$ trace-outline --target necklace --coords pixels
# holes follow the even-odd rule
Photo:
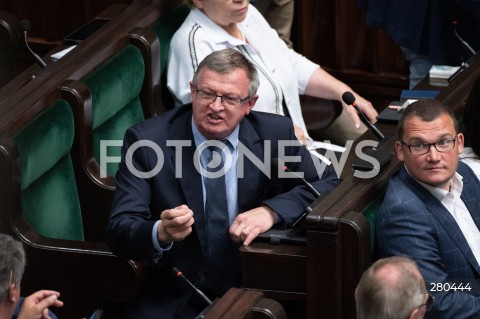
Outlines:
[[[246,38],[244,34],[240,28],[239,27],[237,23],[236,27],[240,35],[242,41],[245,42],[246,42]]]

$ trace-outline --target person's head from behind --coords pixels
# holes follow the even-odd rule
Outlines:
[[[433,298],[427,294],[424,281],[415,263],[410,258],[399,256],[395,256],[378,260],[365,271],[355,291],[355,295],[357,314],[357,319],[414,319],[423,318],[426,312],[431,306]]]
[[[0,233],[0,303],[3,311],[10,313],[9,319],[12,315],[20,296],[20,283],[24,272],[26,261],[25,251],[21,243],[8,235]]]
[[[192,98],[193,120],[198,130],[208,139],[222,140],[233,132],[241,120],[250,113],[258,97],[256,93],[259,85],[258,73],[252,63],[239,52],[232,49],[224,49],[210,53],[199,65],[190,84]]]
[[[439,101],[432,99],[423,99],[415,102],[410,105],[403,111],[403,115],[398,124],[398,140],[395,145],[396,154],[399,160],[403,161],[408,171],[415,179],[434,187],[439,187],[448,190],[450,185],[450,179],[455,174],[458,164],[458,156],[463,150],[463,134],[459,132],[458,123],[453,113],[449,108]]]
[[[243,21],[246,17],[248,10],[249,0],[186,0],[185,2],[188,6],[197,8],[204,12],[211,20],[222,27],[227,27],[233,24],[239,23]]]
[[[480,157],[480,93],[480,77],[478,77],[473,86],[470,92],[470,94],[467,100],[463,114],[463,119],[465,139],[465,145],[471,147],[476,155]]]

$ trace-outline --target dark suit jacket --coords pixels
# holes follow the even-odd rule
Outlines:
[[[151,262],[154,257],[154,248],[152,242],[152,229],[162,211],[183,204],[188,205],[193,212],[195,221],[192,234],[180,242],[175,242],[152,273],[146,287],[137,299],[136,313],[132,313],[132,318],[173,318],[176,311],[180,312],[193,290],[171,273],[172,266],[178,267],[193,283],[198,283],[205,270],[203,251],[206,243],[204,209],[201,176],[197,171],[192,160],[196,148],[191,127],[192,115],[190,104],[145,121],[128,130],[125,135],[121,163],[116,177],[117,187],[107,231],[107,241],[114,254],[127,258]],[[315,198],[299,179],[280,179],[273,174],[271,179],[267,178],[253,163],[245,159],[245,178],[238,178],[238,198],[240,213],[265,204],[274,209],[287,225],[291,224]],[[278,140],[296,140],[291,121],[286,117],[258,112],[252,112],[240,122],[239,140],[260,159],[264,159],[264,141],[271,140],[271,158],[278,157]],[[164,156],[163,166],[159,173],[148,179],[137,178],[130,173],[125,163],[125,150],[139,140],[151,140],[160,147]],[[290,170],[304,173],[305,179],[309,181],[322,193],[329,193],[339,182],[332,169],[327,169],[320,181],[309,152],[302,146],[286,147],[286,156],[300,156],[301,163],[292,163]],[[133,156],[133,163],[139,171],[149,172],[157,165],[158,158],[154,150],[148,146],[137,150]],[[175,147],[165,145],[167,140],[191,142],[191,147],[182,147],[182,178],[175,177],[176,165]]]
[[[480,50],[480,1],[475,0],[357,0],[357,4],[367,9],[367,22],[369,26],[382,28],[390,35],[397,44],[411,50],[416,53],[428,56],[434,64],[449,65],[459,65],[468,59],[469,55],[462,47],[459,41],[455,36],[452,24],[452,19],[458,19],[458,33],[476,51]]]
[[[377,238],[377,247],[381,257],[396,255],[410,256],[417,262],[420,270],[426,282],[443,283],[454,280],[470,282],[472,286],[480,281],[480,267],[459,227],[452,216],[439,200],[411,177],[403,166],[399,172],[392,176],[387,189],[383,203],[380,207],[376,222]],[[431,313],[431,318],[480,318],[480,291],[477,287],[471,291],[442,293],[432,293],[435,297],[435,303]],[[463,178],[463,189],[461,197],[472,216],[476,225],[480,228],[480,182],[468,166],[460,162],[457,171]],[[432,287],[427,283],[427,289]]]

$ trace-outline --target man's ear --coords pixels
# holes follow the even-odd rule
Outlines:
[[[8,297],[10,302],[15,303],[17,302],[17,298],[19,297],[19,290],[18,292],[19,286],[14,283],[11,283],[9,287],[8,293]]]
[[[403,147],[401,146],[403,146],[400,141],[396,141],[395,144],[395,149],[396,155],[399,161],[404,161]]]
[[[195,86],[192,81],[189,82],[190,86],[191,94],[192,101],[193,101],[195,90]]]
[[[457,141],[458,145],[459,153],[463,152],[464,146],[464,135],[462,133],[458,133],[457,137]]]
[[[421,319],[425,317],[421,314],[421,307],[416,307],[418,308],[413,309],[409,316],[408,315],[408,319]]]
[[[192,0],[193,3],[195,7],[200,8],[198,9],[203,9],[203,0]]]
[[[256,96],[251,97],[249,101],[248,102],[247,108],[245,114],[246,115],[248,115],[254,106],[258,98],[258,95],[254,95]]]

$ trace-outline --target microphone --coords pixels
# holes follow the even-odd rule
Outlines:
[[[351,92],[347,91],[343,93],[342,98],[345,103],[354,107],[360,115],[363,121],[369,128],[374,134],[380,142],[385,139],[385,136],[379,131],[377,127],[372,124],[365,115],[359,108],[355,101],[354,95]],[[391,152],[384,152],[375,148],[366,150],[365,154],[370,156],[377,160],[379,164],[378,170],[389,161],[393,155]],[[370,171],[376,168],[371,162],[362,159],[358,159],[352,164],[352,168],[357,171]]]
[[[298,178],[302,180],[303,182],[311,192],[317,198],[321,196],[321,195],[314,186],[298,174],[297,173],[292,171],[287,167],[283,161],[278,158],[273,158],[272,161],[272,167],[277,168],[281,165],[283,166],[283,171],[289,172],[296,176]]]
[[[355,101],[356,100],[354,96],[351,92],[347,91],[342,94],[342,99],[347,105],[351,105],[352,106],[356,109],[360,116],[362,120],[369,128],[380,141],[384,139],[385,139],[385,137],[378,129],[378,128],[371,123],[366,116],[359,108]]]
[[[40,65],[40,67],[44,68],[48,65],[30,48],[27,39],[27,35],[28,31],[30,31],[31,26],[29,21],[25,19],[23,19],[19,21],[20,29],[21,30],[23,34],[24,42],[28,51],[30,52],[34,59],[35,59],[36,63]]]
[[[283,170],[293,174],[295,176],[303,181],[303,182],[314,196],[317,199],[322,196],[314,186],[302,177],[295,172],[291,171],[285,164],[283,160],[281,160],[278,158],[273,158],[272,161],[272,166],[276,169],[281,165],[283,166]],[[312,209],[309,205],[306,210],[292,223],[292,228],[296,226],[303,218],[305,216],[310,212],[312,211]]]
[[[461,37],[460,36],[457,31],[458,20],[454,19],[452,22],[454,33],[456,37],[459,41],[463,48],[472,56],[476,55],[476,53],[474,49]]]
[[[172,270],[174,274],[178,277],[183,279],[188,285],[192,287],[197,294],[208,304],[206,305],[211,305],[212,303],[212,301],[199,289],[188,280],[178,268],[174,267],[173,266]]]

